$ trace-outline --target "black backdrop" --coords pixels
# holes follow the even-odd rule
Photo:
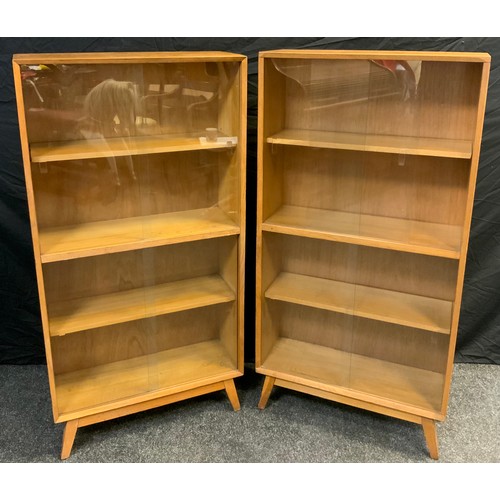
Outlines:
[[[245,361],[254,361],[254,304],[256,180],[257,76],[257,59],[259,51],[283,48],[408,50],[439,51],[477,51],[490,53],[492,60],[488,97],[465,280],[457,346],[456,361],[500,364],[500,74],[500,38],[283,38],[246,38],[0,38],[0,364],[32,364],[45,362],[39,306],[21,154],[11,62],[13,53],[64,52],[221,50],[245,54],[249,60],[248,105],[247,208],[247,235]]]

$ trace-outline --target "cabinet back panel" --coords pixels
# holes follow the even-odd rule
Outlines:
[[[283,173],[283,204],[312,208],[317,208],[360,213],[361,207],[361,192],[363,181],[363,164],[366,155],[353,153],[348,151],[336,151],[296,147],[281,147],[278,154],[283,155],[283,160],[285,167]]]
[[[219,167],[224,172],[228,167],[228,159],[214,152],[202,151],[202,152],[139,156],[123,158],[117,158],[118,185],[107,159],[87,160],[68,162],[57,162],[49,165],[46,170],[41,171],[37,165],[32,166],[38,222],[40,228],[77,224],[81,223],[173,212],[217,206],[219,193]],[[224,189],[225,205],[236,204],[228,198],[236,198],[238,192]]]
[[[368,61],[288,60],[276,59],[275,63],[284,76],[286,84],[286,128],[294,129],[327,130],[359,132],[365,132],[367,127],[367,120],[369,89],[371,65]]]
[[[288,205],[365,214],[454,225],[462,225],[464,221],[469,175],[469,166],[467,161],[456,159],[409,156],[401,158],[397,155],[314,149],[297,147],[282,147],[279,154],[283,155],[285,168],[283,170],[283,203]]]
[[[234,315],[234,303],[207,307],[99,328],[52,338],[51,342],[55,373],[60,374],[142,356],[166,350],[219,338],[220,331],[228,320],[228,316]],[[155,367],[151,366],[151,372],[154,376]]]
[[[190,243],[153,248],[129,252],[124,252],[47,264],[44,266],[45,288],[48,306],[58,301],[104,294],[203,276],[220,273],[224,264],[224,278],[234,277],[228,282],[234,289],[236,280],[236,262],[234,258],[230,259],[231,251],[229,242],[214,239]]]
[[[347,352],[351,352],[353,331],[355,323],[355,319],[353,315],[335,313],[327,311],[293,304],[274,301],[270,301],[269,307],[271,314],[275,316],[274,320],[278,325],[280,336],[313,344],[321,345],[327,347]]]
[[[478,105],[483,65],[479,63],[458,63],[429,61],[422,63],[422,74],[419,91],[419,110],[418,119],[415,123],[416,135],[424,137],[436,137],[473,140],[476,128],[477,110]]]
[[[358,354],[404,365],[411,366],[444,374],[446,369],[450,336],[382,322],[376,322],[361,318],[356,318],[352,341],[352,352]]]
[[[279,324],[280,336],[335,349],[350,353],[362,355],[408,366],[444,373],[446,366],[449,336],[365,319],[323,310],[292,304],[270,301],[269,309],[275,317],[273,321]]]
[[[282,272],[286,272],[357,284],[451,301],[454,300],[458,264],[455,260],[346,244],[291,236],[282,236]]]
[[[380,61],[356,60],[327,60],[275,59],[274,63],[286,79],[286,128],[344,132],[473,140],[482,67],[482,63],[466,63],[423,61],[402,62],[392,71]]]

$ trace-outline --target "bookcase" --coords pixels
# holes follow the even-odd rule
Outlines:
[[[490,55],[481,53],[297,50],[262,51],[259,60],[258,188],[256,304],[256,372],[265,375],[259,408],[265,408],[274,385],[421,424],[431,458],[439,458],[435,421],[445,420],[450,389],[489,72]]]
[[[70,456],[77,428],[215,391],[225,390],[234,410],[240,409],[234,379],[243,374],[243,310],[245,231],[246,92],[247,60],[243,55],[219,52],[15,54],[13,63],[20,132],[54,422],[65,422],[61,458]]]

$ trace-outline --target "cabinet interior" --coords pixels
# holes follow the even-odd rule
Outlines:
[[[64,261],[48,264],[44,267],[49,325],[56,391],[62,395],[60,412],[80,409],[77,404],[95,405],[149,391],[187,383],[210,375],[219,375],[225,371],[237,369],[237,339],[234,333],[237,327],[237,242],[235,236]],[[84,394],[89,383],[93,384],[92,396],[83,403],[66,401],[70,394]],[[138,383],[122,388],[122,377],[131,370],[137,370]],[[110,374],[101,380],[97,375],[104,371]],[[192,347],[197,356],[192,359]],[[189,363],[196,363],[189,371]]]
[[[234,410],[240,409],[233,379],[243,373],[243,272],[245,220],[246,62],[244,56],[220,52],[158,53],[32,54],[14,56],[14,65],[21,134],[53,409],[55,422],[72,421],[71,428],[225,388]],[[74,435],[63,440],[63,456],[68,457]]]
[[[240,62],[221,61],[181,61],[118,63],[78,63],[54,61],[44,64],[29,65],[26,71],[31,71],[26,80],[32,77],[31,84],[24,85],[24,103],[29,140],[38,148],[45,143],[74,141],[165,135],[170,138],[197,137],[208,127],[218,128],[219,134],[229,136],[236,135],[239,121]]]
[[[33,165],[33,179],[39,229],[47,232],[54,228],[104,221],[111,221],[152,216],[180,212],[218,210],[228,221],[236,224],[240,222],[239,203],[239,176],[236,163],[233,158],[234,152],[222,152],[215,150],[195,151],[121,157],[116,158],[116,177],[106,158],[51,162]]]
[[[482,89],[483,61],[413,54],[405,60],[404,53],[313,51],[274,51],[261,55],[259,157],[259,185],[256,370],[268,376],[262,396],[265,402],[274,383],[313,394],[335,394],[392,409],[438,418],[444,415],[457,325],[461,285],[470,217],[472,183],[475,179],[478,115]]]
[[[372,386],[369,391],[375,394],[384,386],[388,371],[401,370],[405,378],[416,370],[422,377],[416,380],[412,395],[408,396],[407,402],[414,405],[423,404],[419,399],[430,377],[434,382],[433,404],[425,407],[438,412],[440,408],[442,387],[447,364],[455,288],[458,266],[455,260],[293,236],[265,233],[263,237],[262,266],[262,325],[261,364],[265,369],[300,374],[303,378],[358,390],[369,379]],[[301,358],[309,345],[314,352],[309,366],[302,366]],[[298,359],[280,360],[284,341],[287,346]],[[365,360],[370,366],[366,381],[363,376]],[[316,355],[324,359],[325,367],[313,361]],[[355,386],[351,380],[361,377]],[[344,361],[335,361],[340,356]]]
[[[266,120],[266,138],[285,130],[299,130],[361,134],[360,144],[367,142],[371,135],[472,141],[474,137],[477,107],[482,71],[482,63],[420,60],[334,59],[266,58],[264,62],[266,76],[265,91],[276,97],[272,103],[267,99],[265,113],[270,119]]]

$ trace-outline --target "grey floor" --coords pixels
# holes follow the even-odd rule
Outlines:
[[[279,388],[274,388],[267,408],[261,412],[257,407],[263,377],[254,373],[251,366],[247,366],[245,376],[235,380],[241,404],[241,411],[233,412],[223,392],[215,393],[137,414],[79,429],[71,456],[66,462],[81,463],[394,463],[434,462],[428,456],[422,430],[420,426]],[[455,364],[453,380],[447,420],[437,425],[441,463],[500,463],[500,365]],[[0,463],[40,463],[59,462],[63,425],[53,424],[50,404],[46,367],[0,365]]]

